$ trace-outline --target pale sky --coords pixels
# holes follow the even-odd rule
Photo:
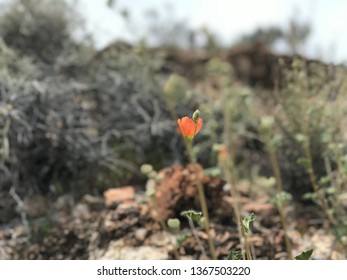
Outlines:
[[[145,32],[146,17],[144,15],[145,11],[154,8],[163,16],[168,15],[166,8],[169,2],[173,16],[166,20],[185,20],[187,25],[197,29],[203,26],[207,26],[216,33],[224,44],[231,45],[240,36],[250,32],[256,28],[270,26],[287,27],[290,19],[294,16],[300,21],[310,23],[312,28],[311,35],[303,52],[309,57],[322,59],[331,62],[347,62],[347,32],[346,28],[347,0],[115,0],[116,7],[128,9],[136,26],[128,29],[122,19],[106,5],[107,1],[91,0],[77,0],[79,11],[86,20],[87,30],[93,34],[98,47],[102,47],[119,38],[137,41]]]

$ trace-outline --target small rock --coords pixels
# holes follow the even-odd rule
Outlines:
[[[159,247],[164,247],[171,244],[174,244],[175,240],[174,236],[167,232],[161,231],[156,233],[155,233],[149,237],[149,243],[152,245]]]
[[[96,210],[94,211],[101,210],[104,208],[104,203],[102,198],[101,197],[93,196],[89,194],[85,194],[87,195],[84,195],[81,201],[83,203],[87,204],[91,211],[92,210]]]
[[[74,199],[73,199],[72,195],[66,194],[59,197],[58,197],[54,204],[54,205],[57,210],[70,209],[71,209],[74,203]]]
[[[102,251],[96,253],[92,258],[106,260],[113,260],[117,259],[130,260],[167,260],[169,257],[168,251],[163,248],[159,248],[152,246],[144,246],[138,247],[124,246],[124,241],[121,239],[116,241],[111,241],[106,251],[102,250]]]
[[[143,246],[139,247],[125,247],[121,249],[121,258],[127,260],[166,260],[169,258],[168,253],[165,249],[148,246]]]
[[[342,253],[335,250],[333,251],[332,251],[331,255],[331,259],[334,260],[345,260],[345,257]]]
[[[133,187],[131,186],[127,186],[123,187],[117,188],[108,189],[108,190],[104,192],[104,201],[106,206],[108,207],[112,207],[116,205],[118,205],[122,203],[126,203],[133,202],[135,198],[135,191]]]
[[[82,219],[88,216],[90,212],[89,213],[89,209],[87,205],[83,203],[79,203],[73,208],[72,212],[72,216],[76,219]]]
[[[28,229],[26,227],[22,226],[17,226],[13,228],[12,232],[12,236],[10,236],[14,239],[17,239],[22,237],[22,238],[27,236],[28,234]]]
[[[138,229],[135,232],[135,237],[137,240],[143,242],[146,237],[148,231],[146,229],[142,228]]]
[[[140,210],[139,205],[133,202],[119,205],[117,208],[113,213],[119,218],[123,218],[133,216],[139,216],[140,212]]]
[[[45,214],[47,210],[47,202],[45,198],[41,195],[34,195],[26,200],[25,203],[25,211],[29,218],[37,218],[45,215]]]
[[[180,255],[180,260],[194,260],[193,256],[185,255],[181,256]]]
[[[251,182],[248,180],[242,179],[244,180],[240,180],[237,185],[237,190],[242,194],[248,195],[250,193],[251,189]]]

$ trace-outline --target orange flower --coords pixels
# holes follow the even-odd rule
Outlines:
[[[194,120],[188,117],[183,117],[182,119],[178,119],[177,121],[179,128],[180,133],[181,133],[186,140],[191,141],[197,133],[201,130],[203,121],[201,118],[200,119],[199,117],[195,123]]]

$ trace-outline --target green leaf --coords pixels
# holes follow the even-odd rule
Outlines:
[[[241,250],[237,250],[235,251],[229,251],[228,253],[227,260],[242,260],[242,252]]]
[[[275,196],[274,201],[277,206],[277,207],[281,207],[286,205],[286,204],[292,200],[292,195],[289,193],[282,191],[284,192],[277,193]]]
[[[189,232],[182,234],[177,237],[177,242],[179,246],[188,238],[192,236],[193,235]]]
[[[302,252],[301,254],[295,257],[295,260],[309,260],[313,252],[313,249],[310,249],[310,250]]]
[[[242,220],[242,222],[244,229],[246,233],[250,233],[251,231],[252,226],[254,221],[255,221],[255,214],[253,213],[252,212],[249,216]]]
[[[302,143],[307,140],[306,139],[305,135],[304,135],[300,133],[296,134],[295,137],[296,141],[300,142],[298,143]]]
[[[188,219],[190,219],[196,222],[199,222],[202,216],[202,213],[201,212],[197,212],[194,210],[189,210],[181,212],[181,216],[186,217]]]
[[[307,169],[310,165],[310,163],[308,159],[306,158],[299,158],[297,161],[298,164]]]
[[[336,193],[336,188],[333,186],[331,186],[325,189],[326,194],[331,195]]]
[[[221,176],[221,172],[222,173],[220,168],[218,167],[212,167],[204,169],[204,175],[207,176],[213,177],[217,177]]]
[[[302,197],[303,200],[310,200],[315,201],[317,198],[317,194],[312,192],[307,192],[309,193],[305,193]]]
[[[324,176],[320,178],[319,183],[322,185],[329,183],[331,181],[331,177],[329,176]]]
[[[326,132],[322,134],[321,137],[321,141],[324,143],[328,143],[332,141],[332,134],[327,132]]]
[[[282,142],[283,138],[281,134],[276,134],[272,137],[271,141],[271,145],[274,149],[275,148],[279,147]]]

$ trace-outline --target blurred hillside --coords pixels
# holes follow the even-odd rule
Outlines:
[[[72,36],[72,31],[83,23],[77,14],[62,1],[46,1],[32,0],[14,2],[3,8],[0,20],[1,52],[2,66],[1,70],[2,138],[3,148],[1,190],[8,190],[15,187],[19,192],[63,192],[71,188],[80,193],[106,188],[121,183],[125,183],[137,177],[138,166],[143,163],[150,163],[159,168],[176,161],[182,161],[182,147],[174,129],[175,125],[166,107],[162,90],[165,81],[172,72],[187,78],[188,84],[181,91],[200,86],[205,77],[208,62],[215,57],[232,65],[235,82],[253,87],[271,90],[282,81],[281,71],[293,63],[294,57],[273,55],[270,50],[273,40],[280,36],[280,31],[271,30],[267,33],[257,31],[251,36],[245,36],[242,43],[228,49],[218,47],[211,34],[205,32],[207,46],[196,50],[182,49],[172,41],[170,45],[156,48],[149,48],[142,44],[135,46],[121,42],[116,42],[101,50],[95,50],[87,37],[84,41],[77,43]],[[188,94],[176,105],[178,115],[188,114],[201,103],[206,102],[206,98],[195,94]],[[208,153],[200,155],[207,166],[212,165]],[[317,62],[307,60],[308,64]]]

